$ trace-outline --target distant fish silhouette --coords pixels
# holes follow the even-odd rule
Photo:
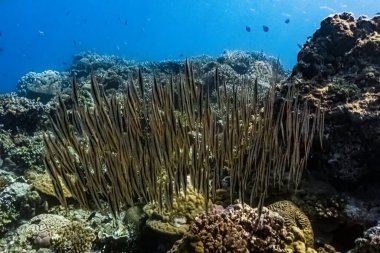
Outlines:
[[[380,12],[376,12],[378,13],[375,13],[375,15],[380,15]]]
[[[126,21],[125,19],[124,25],[127,25],[128,23],[127,19]]]
[[[77,45],[77,41],[75,40],[73,40],[73,44],[76,46]]]
[[[288,17],[284,22],[287,24],[291,23],[290,22],[290,19]]]
[[[301,50],[303,46],[297,43],[297,45]]]
[[[246,25],[245,29],[247,32],[251,32],[251,27],[247,26]]]
[[[84,23],[87,23],[88,20],[89,19],[86,18],[82,19],[83,24]]]
[[[269,27],[264,25],[263,27],[263,31],[266,32],[270,31],[269,30]]]
[[[0,38],[2,36],[2,32],[0,30]]]
[[[68,10],[68,12],[67,10],[65,14],[67,15],[70,15],[71,12]]]
[[[183,57],[185,56],[181,53],[180,55],[179,53],[179,57]]]

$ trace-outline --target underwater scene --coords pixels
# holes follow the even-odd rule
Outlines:
[[[380,253],[380,2],[376,0],[315,0],[284,0],[134,1],[130,0],[94,1],[13,1],[0,1],[0,130],[0,253],[235,253],[265,252],[272,253]]]

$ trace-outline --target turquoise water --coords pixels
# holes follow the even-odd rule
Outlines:
[[[140,61],[151,60],[180,59],[202,54],[214,56],[220,55],[225,49],[234,50],[261,51],[280,58],[285,67],[290,69],[295,63],[299,48],[318,27],[322,19],[332,13],[347,11],[353,12],[355,16],[366,15],[371,17],[380,10],[379,0],[344,0],[340,1],[282,0],[223,0],[198,1],[194,0],[163,0],[159,1],[149,0],[114,0],[110,1],[88,0],[83,1],[63,0],[52,1],[42,0],[31,1],[21,0],[2,0],[0,4],[0,92],[15,91],[20,77],[30,71],[38,72],[49,69],[62,71],[69,68],[74,54],[89,50],[102,54],[112,54]],[[268,32],[264,31],[263,26],[268,27]]]

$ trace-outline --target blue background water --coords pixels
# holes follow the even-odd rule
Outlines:
[[[176,59],[203,54],[218,56],[226,49],[235,49],[261,51],[280,58],[285,67],[290,68],[295,64],[299,47],[319,26],[321,20],[333,12],[352,11],[356,16],[365,15],[371,17],[380,10],[380,0],[343,0],[339,1],[297,0],[210,0],[206,1],[196,0],[83,0],[34,0],[0,0],[0,92],[14,91],[21,76],[30,71],[38,72],[49,69],[62,70],[68,68],[72,61],[72,55],[85,50],[91,50],[101,54],[114,54],[136,60],[153,60]],[[263,32],[263,25],[269,26],[269,32]],[[246,32],[246,26],[251,26],[251,32]],[[290,21],[288,25],[284,22],[288,17]]]

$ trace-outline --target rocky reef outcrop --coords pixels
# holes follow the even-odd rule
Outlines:
[[[380,52],[378,46],[380,42],[380,15],[370,19],[363,17],[355,19],[353,15],[349,13],[344,13],[331,16],[322,21],[321,26],[304,46],[297,56],[298,62],[294,69],[293,74],[301,73],[306,79],[317,78],[323,80],[334,75],[343,74],[352,78],[357,82],[367,76],[363,81],[369,84],[373,84],[377,82],[378,74],[378,68]],[[372,74],[368,75],[369,67],[373,67]]]
[[[341,246],[344,251],[353,246],[354,238],[360,235],[362,231],[380,220],[380,215],[378,211],[380,207],[379,195],[380,191],[380,95],[380,16],[369,19],[365,17],[354,18],[349,12],[330,16],[321,22],[321,26],[304,46],[298,55],[298,61],[289,80],[296,84],[300,89],[303,96],[312,104],[322,106],[325,111],[325,126],[323,148],[314,154],[310,161],[309,181],[304,182],[308,189],[304,188],[305,192],[320,196],[310,202],[314,206],[316,202],[325,203],[312,209],[321,211],[321,206],[325,207],[323,213],[330,217],[318,219],[318,224],[327,223],[324,229],[322,224],[319,231],[325,231],[332,242]],[[321,199],[326,198],[331,200],[329,204]],[[338,235],[344,231],[345,236]]]

